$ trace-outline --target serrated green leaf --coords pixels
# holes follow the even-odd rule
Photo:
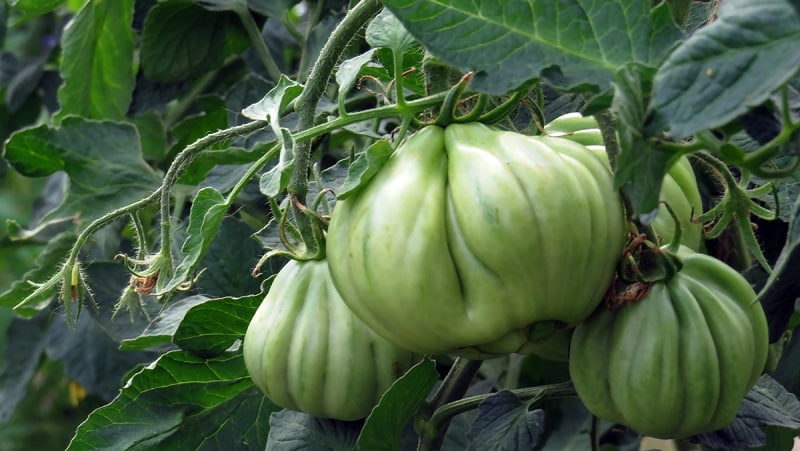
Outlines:
[[[174,334],[178,329],[185,316],[190,309],[209,300],[206,296],[195,295],[170,302],[137,337],[120,340],[120,350],[127,351],[141,349],[167,344],[172,342]]]
[[[210,357],[222,354],[226,350],[237,340],[243,338],[252,317],[264,298],[264,294],[256,294],[237,298],[229,297],[214,299],[191,308],[182,320],[174,336],[174,343],[185,350],[204,357]]]
[[[62,119],[68,115],[79,115],[87,118],[120,120],[125,117],[131,101],[135,80],[133,65],[134,57],[134,33],[131,27],[135,0],[87,1],[63,33],[61,46],[63,50],[60,72],[65,81],[58,93],[61,109],[56,118]]]
[[[462,69],[477,71],[471,85],[477,90],[493,94],[505,93],[540,75],[544,69],[558,65],[558,84],[568,88],[588,84],[605,88],[619,67],[633,61],[657,66],[671,48],[684,35],[675,25],[668,7],[663,4],[651,9],[650,2],[635,0],[598,1],[588,0],[545,1],[509,0],[499,2],[492,0],[440,0],[424,2],[409,0],[383,0],[384,4],[429,51],[445,62]]]
[[[200,190],[195,197],[191,207],[189,223],[187,230],[188,235],[182,246],[181,251],[185,254],[182,260],[178,265],[172,278],[157,295],[170,292],[191,278],[192,274],[200,260],[207,250],[220,227],[228,206],[225,197],[215,189],[211,187],[205,187]]]
[[[277,122],[280,117],[283,110],[302,93],[304,87],[284,75],[278,82],[276,86],[272,89],[259,101],[254,104],[249,106],[242,111],[243,115],[249,119],[269,121],[277,136],[279,133],[279,126]]]
[[[103,449],[135,449],[139,450],[178,449],[217,450],[239,444],[244,449],[263,450],[266,443],[269,414],[277,410],[250,381],[241,353],[230,353],[206,360],[182,351],[175,351],[163,355],[157,360],[133,375],[116,398],[111,403],[96,410],[79,426],[67,449],[77,451]]]
[[[722,3],[716,21],[701,29],[674,51],[659,69],[654,81],[653,99],[651,104],[652,118],[647,131],[651,136],[667,129],[674,137],[687,137],[698,131],[722,125],[742,114],[750,107],[763,103],[772,92],[785,83],[797,72],[800,61],[800,18],[785,0],[733,0]]]
[[[504,390],[493,395],[481,402],[478,409],[478,413],[467,436],[470,440],[469,450],[535,449],[544,432],[544,412],[540,410],[528,411],[528,405],[522,402],[510,392]]]
[[[371,61],[375,53],[375,49],[371,49],[366,52],[344,61],[340,64],[335,76],[336,81],[338,85],[338,102],[342,110],[344,110],[344,103],[349,92],[355,85],[363,67]]]
[[[767,438],[761,428],[765,426],[777,426],[797,430],[800,426],[800,403],[796,397],[768,375],[762,375],[756,384],[745,396],[734,420],[731,424],[717,431],[696,435],[694,440],[713,449],[744,449],[764,445]]]
[[[368,44],[374,48],[388,48],[394,51],[402,53],[409,49],[416,44],[415,40],[402,24],[388,9],[383,9],[368,25],[366,31],[365,38]]]
[[[96,219],[110,211],[145,197],[153,192],[160,184],[161,180],[143,160],[138,135],[135,128],[125,123],[91,121],[76,117],[69,117],[64,120],[59,128],[51,129],[44,125],[14,133],[5,145],[5,158],[19,171],[28,176],[43,176],[62,169],[68,174],[71,183],[65,199],[59,206],[45,215],[43,221],[79,216],[80,220],[86,222]]]
[[[56,274],[66,259],[77,236],[72,231],[60,234],[50,241],[35,261],[33,268],[27,271],[21,279],[13,283],[10,288],[0,295],[0,306],[13,307],[20,305],[24,300],[35,293],[38,288],[32,282],[42,283],[52,276]],[[56,293],[59,286],[55,285],[46,293],[33,300],[29,305],[21,306],[15,313],[24,317],[30,317],[47,306]]]
[[[284,410],[271,415],[269,422],[270,427],[266,451],[297,451],[301,450],[316,451],[351,451],[355,448],[356,440],[361,422],[349,422],[317,418],[302,412]]]
[[[620,152],[617,159],[614,174],[615,187],[622,190],[631,202],[635,214],[639,214],[641,222],[648,224],[653,220],[658,207],[660,191],[664,176],[671,165],[679,156],[656,149],[652,142],[645,139],[640,132],[645,119],[645,106],[643,100],[649,92],[650,83],[654,69],[633,63],[620,70],[615,77],[613,84],[615,92],[612,107],[617,116],[617,134],[619,138]]]
[[[275,135],[280,139],[282,147],[277,165],[267,173],[262,174],[259,184],[261,192],[270,197],[274,197],[287,186],[292,171],[294,160],[293,156],[294,146],[294,141],[289,130],[282,127],[279,122],[282,111],[303,92],[304,87],[283,75],[275,87],[271,90],[258,102],[245,108],[242,113],[245,117],[255,120],[267,120]]]
[[[337,191],[337,199],[343,200],[357,192],[362,187],[366,185],[369,181],[383,166],[389,159],[394,151],[390,143],[385,140],[381,140],[374,143],[364,152],[357,157],[353,164],[349,166],[347,177],[342,185]]]
[[[392,451],[399,449],[400,438],[407,424],[411,420],[435,385],[439,378],[434,362],[429,359],[424,359],[409,370],[400,378],[394,382],[384,394],[365,422],[358,439],[358,449],[377,451],[385,450]]]
[[[227,57],[237,54],[246,49],[249,43],[246,33],[241,26],[239,18],[233,13],[227,12],[219,13],[206,10],[189,0],[174,0],[167,2],[160,2],[152,8],[145,19],[142,33],[141,56],[142,68],[146,77],[151,80],[164,83],[186,80],[205,74],[221,67]]]

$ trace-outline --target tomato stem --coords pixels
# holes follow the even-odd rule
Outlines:
[[[467,390],[482,364],[481,360],[470,360],[462,358],[457,358],[447,375],[423,411],[433,413],[427,418],[418,419],[417,423],[422,423],[425,427],[420,435],[418,450],[434,451],[440,449],[443,443],[445,434],[453,415],[446,416],[436,415],[439,408],[462,397]]]
[[[282,73],[272,56],[265,42],[259,29],[248,8],[243,8],[234,10],[239,17],[246,32],[267,73],[272,80],[276,82],[280,79]]]
[[[333,31],[312,68],[309,78],[304,90],[296,104],[296,110],[298,114],[298,130],[305,130],[314,127],[316,118],[316,107],[326,88],[331,75],[342,54],[356,34],[366,25],[369,20],[379,12],[382,6],[377,0],[362,0],[351,10]],[[294,168],[287,188],[288,192],[300,199],[305,199],[308,189],[308,174],[312,145],[311,141],[297,142],[294,150],[295,156]],[[312,227],[308,218],[296,211],[294,216],[303,239],[307,246],[314,246]]]
[[[452,418],[460,414],[477,408],[485,400],[496,393],[488,393],[454,400],[439,407],[434,411],[430,419],[426,421],[427,426],[426,430],[430,433],[439,435],[440,440],[443,440],[447,425]],[[509,390],[519,400],[527,403],[529,407],[549,398],[563,398],[576,396],[577,394],[571,382],[567,382]],[[422,450],[439,449],[437,448],[424,448],[421,444],[418,449]]]

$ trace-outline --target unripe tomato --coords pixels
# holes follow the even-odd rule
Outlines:
[[[699,250],[702,244],[703,232],[702,224],[692,221],[692,217],[702,214],[702,201],[692,167],[688,160],[685,156],[678,159],[669,169],[663,180],[660,195],[660,200],[668,203],[676,214],[680,222],[682,230],[681,243],[694,250]],[[578,142],[585,145],[591,150],[607,159],[601,133],[594,118],[590,116],[585,117],[577,113],[569,113],[558,117],[544,127],[545,134],[554,137],[560,137]],[[666,207],[662,203],[656,216],[651,225],[656,233],[661,236],[664,243],[669,243],[674,235],[675,223]]]
[[[317,417],[354,420],[366,417],[388,387],[418,360],[413,354],[390,343],[373,332],[350,312],[333,286],[327,264],[323,261],[290,261],[276,276],[267,295],[252,319],[244,339],[243,350],[246,367],[254,383],[276,404],[287,409],[303,411]]]
[[[763,310],[748,282],[736,271],[717,259],[682,248],[683,267],[670,280],[653,284],[641,300],[628,303],[615,310],[600,308],[588,319],[576,327],[572,338],[569,359],[571,377],[578,395],[592,413],[603,419],[623,424],[643,434],[659,438],[681,438],[722,428],[733,420],[742,400],[764,369],[768,346],[767,324]]]
[[[356,194],[336,204],[328,232],[327,255],[334,281],[346,303],[367,325],[391,341],[420,353],[453,353],[479,359],[515,352],[527,353],[526,347],[538,324],[558,322],[574,325],[584,319],[601,301],[623,247],[626,230],[621,204],[605,162],[581,145],[568,140],[497,131],[480,123],[426,127],[409,138],[371,181]]]

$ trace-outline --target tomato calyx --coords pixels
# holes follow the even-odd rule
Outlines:
[[[612,281],[604,296],[604,303],[608,309],[613,310],[631,302],[637,302],[643,299],[648,293],[653,284],[670,280],[681,270],[682,264],[678,254],[679,247],[671,243],[667,246],[661,247],[649,240],[646,234],[637,232],[634,228]],[[676,234],[678,241],[680,236]]]

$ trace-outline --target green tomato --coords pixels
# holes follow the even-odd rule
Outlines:
[[[609,284],[624,244],[626,228],[620,200],[613,188],[611,175],[602,160],[581,145],[568,140],[497,131],[479,123],[426,127],[409,138],[370,182],[354,195],[336,205],[328,231],[327,254],[334,282],[351,310],[378,333],[405,348],[422,353],[450,353],[475,358],[487,358],[515,352],[526,353],[530,335],[536,335],[537,325],[558,322],[573,326],[588,316],[601,300]]]
[[[682,248],[682,269],[668,281],[655,283],[641,300],[628,303],[615,310],[601,308],[575,329],[571,343],[569,362],[571,377],[578,395],[592,413],[603,419],[623,424],[643,434],[659,438],[681,438],[718,429],[727,425],[733,420],[743,398],[762,372],[767,358],[768,336],[765,314],[750,284],[736,271],[717,259]]]
[[[244,339],[243,350],[246,367],[255,385],[263,391],[272,402],[287,409],[303,411],[317,417],[344,420],[355,420],[366,417],[388,387],[418,360],[413,354],[390,343],[373,332],[352,314],[335,289],[326,261],[290,261],[276,276],[267,295],[251,320]]]
[[[695,250],[700,250],[703,240],[703,229],[702,224],[691,220],[702,213],[702,201],[692,167],[688,160],[685,156],[678,159],[669,169],[663,180],[660,195],[660,200],[669,204],[675,213],[681,225],[681,244]],[[596,154],[601,155],[607,162],[607,156],[605,150],[601,133],[594,118],[590,116],[584,117],[577,113],[568,113],[555,119],[544,127],[544,131],[548,136],[569,139],[585,145]],[[656,234],[660,235],[663,243],[668,243],[672,240],[675,230],[675,222],[664,204],[660,204],[657,215],[651,224]]]

